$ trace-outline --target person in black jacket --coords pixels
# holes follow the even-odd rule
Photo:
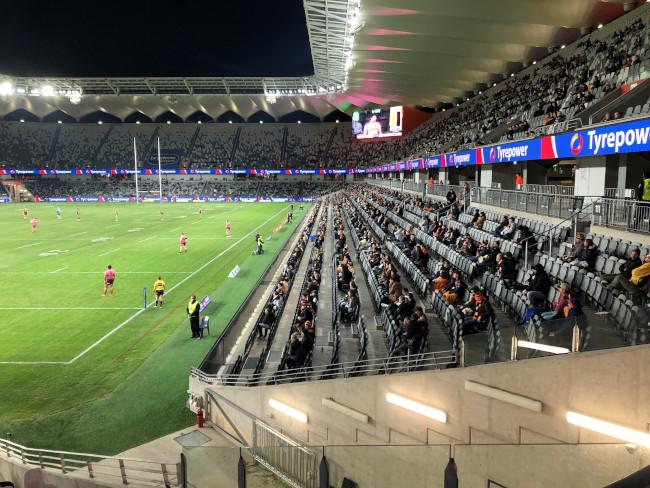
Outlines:
[[[187,314],[190,321],[190,325],[192,333],[192,338],[201,339],[200,320],[200,304],[198,303],[195,295],[191,295],[191,297],[187,307]]]
[[[612,283],[620,281],[621,278],[625,278],[627,280],[631,279],[632,271],[638,267],[641,266],[642,262],[640,258],[640,251],[637,247],[631,251],[630,256],[624,263],[620,265],[619,270],[620,274],[610,274],[603,277],[604,280]]]
[[[263,314],[257,325],[258,333],[258,337],[266,337],[267,332],[275,321],[275,314],[273,311],[273,307],[269,305],[265,309]]]
[[[508,287],[512,286],[512,283],[515,281],[517,272],[515,263],[511,252],[507,252],[497,256],[497,275],[505,282]]]
[[[549,276],[548,275],[541,264],[537,264],[532,267],[533,275],[526,286],[528,293],[528,299],[530,303],[541,303],[545,302],[551,285]]]

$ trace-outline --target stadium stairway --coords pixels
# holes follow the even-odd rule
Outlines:
[[[326,210],[329,216],[323,244],[323,265],[321,275],[321,281],[319,289],[319,299],[317,316],[318,318],[318,326],[315,330],[315,336],[314,345],[312,353],[312,366],[320,366],[329,364],[332,356],[333,345],[330,342],[330,335],[329,333],[333,326],[334,312],[331,308],[336,296],[336,290],[333,285],[336,279],[336,272],[333,266],[334,253],[333,222],[333,209],[332,200],[331,198]]]
[[[368,279],[360,263],[357,251],[354,245],[350,245],[353,241],[351,237],[351,232],[347,222],[344,218],[343,225],[348,245],[350,256],[354,265],[355,273],[355,281],[358,287],[360,302],[360,316],[364,317],[367,329],[369,341],[367,345],[368,359],[383,358],[388,357],[388,351],[386,345],[384,332],[377,327],[377,323],[369,318],[377,316],[376,315],[368,286]],[[356,356],[348,358],[342,356],[341,361],[346,362],[355,360]],[[355,346],[358,350],[358,339],[355,339]],[[346,328],[349,335],[350,333],[350,328]]]
[[[288,297],[276,331],[276,338],[271,346],[266,364],[261,372],[263,374],[271,374],[276,372],[280,364],[283,350],[289,338],[295,312],[299,301],[302,288],[306,278],[306,273],[309,266],[309,262],[312,250],[314,247],[314,242],[310,239],[306,247],[299,265],[293,285]],[[316,222],[321,222],[324,213],[328,208],[322,205],[316,218]]]

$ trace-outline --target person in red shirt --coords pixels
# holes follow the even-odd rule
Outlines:
[[[34,216],[31,220],[32,233],[36,231],[39,223],[38,219],[35,217]]]
[[[524,182],[523,178],[521,174],[522,173],[516,173],[515,184],[516,184],[516,188],[517,190],[521,190],[523,186]]]
[[[115,278],[115,272],[110,264],[108,266],[104,274],[104,287],[103,296],[105,297],[108,291],[110,290],[110,295],[113,296],[113,286]]]
[[[231,224],[229,220],[227,220],[226,223],[226,233],[227,237],[231,237]]]

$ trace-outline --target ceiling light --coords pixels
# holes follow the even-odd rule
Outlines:
[[[170,124],[171,124],[171,121],[169,120],[165,123]]]
[[[601,23],[599,23],[597,27],[598,29],[602,29],[603,28],[603,24]]]
[[[296,122],[299,124],[301,124],[301,121],[299,120]]]
[[[18,94],[24,94],[26,93],[26,89],[23,87],[19,87],[15,89]]]
[[[98,124],[101,124],[99,125],[103,124],[103,121],[99,120],[101,121],[98,121]]]
[[[274,399],[269,399],[268,403],[270,407],[302,423],[307,423],[308,419],[307,414],[291,407],[285,404]]]
[[[445,112],[447,110],[444,108],[443,107],[442,112]]]
[[[482,91],[479,91],[478,94],[481,95],[482,95]]]
[[[335,123],[336,121],[337,125],[339,123],[339,119],[336,119]]]
[[[650,447],[650,434],[587,416],[569,410],[566,414],[566,421],[570,424],[574,425],[634,444],[646,447]]]
[[[497,83],[495,81],[492,86],[495,87],[496,87]]]
[[[140,124],[141,123],[138,119],[138,121],[136,121],[136,124]]]
[[[42,87],[41,91],[42,95],[47,97],[52,96],[55,94],[54,89],[51,85],[46,85]]]
[[[200,120],[196,123],[201,124],[202,124],[202,120],[201,122]]]
[[[263,121],[261,120],[258,122],[261,124],[263,124]]]
[[[531,63],[534,65],[538,64],[537,63],[537,61],[535,60]]]
[[[514,73],[512,73],[511,72],[510,77],[514,77]]]
[[[231,124],[233,123],[232,120],[229,120],[228,123]]]
[[[23,123],[26,121],[24,119],[20,119],[20,122]]]
[[[447,416],[445,412],[429,406],[406,398],[401,396],[390,393],[386,393],[386,400],[387,402],[413,412],[427,417],[442,423],[446,423]]]
[[[57,122],[58,124],[62,124],[63,123],[62,120],[58,120]]]
[[[565,354],[571,352],[569,349],[561,347],[537,343],[526,341],[517,341],[517,346],[519,347],[547,352],[555,354]]]
[[[10,81],[5,81],[1,83],[0,84],[0,95],[4,96],[11,95],[14,93],[14,88]]]
[[[563,43],[560,48],[561,49],[565,49],[566,47],[565,43],[564,45]]]

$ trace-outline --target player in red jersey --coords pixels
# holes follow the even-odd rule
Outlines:
[[[226,233],[227,237],[231,237],[231,224],[229,220],[227,220],[226,223]]]
[[[107,269],[104,274],[104,285],[103,296],[105,297],[108,291],[110,290],[110,295],[113,296],[113,286],[115,278],[115,271],[113,270],[111,265],[108,265]]]
[[[188,238],[184,233],[181,233],[181,235],[179,241],[179,253],[185,253],[187,252],[187,248],[186,246]]]
[[[31,223],[32,233],[36,232],[39,222],[37,218],[35,217],[34,216],[31,220]]]

